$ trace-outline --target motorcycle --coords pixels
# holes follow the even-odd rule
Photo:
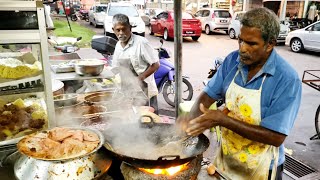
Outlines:
[[[70,44],[59,45],[59,43],[55,40],[53,39],[55,38],[48,37],[48,43],[52,45],[53,45],[54,49],[58,51],[61,51],[63,53],[73,53],[78,50],[79,50],[79,46],[78,48],[77,43],[83,38],[81,37],[76,38],[74,43]]]
[[[216,57],[218,58],[214,59],[214,66],[213,68],[209,70],[207,79],[203,81],[204,86],[208,86],[207,85],[211,78],[215,75],[218,70],[218,69],[222,64],[224,59],[220,57]],[[218,107],[220,107],[223,103],[224,105],[224,100],[222,99],[218,99],[216,105]]]
[[[88,10],[80,9],[79,14],[80,12],[80,19],[82,20],[86,20],[84,21],[89,22],[89,19]]]
[[[73,12],[70,16],[70,19],[73,21],[77,21],[78,19],[77,12],[74,13]]]
[[[215,60],[214,58],[214,66],[213,68],[209,70],[207,79],[203,81],[204,86],[208,86],[207,85],[210,80],[215,74],[220,66],[221,66],[223,62],[223,58],[219,57],[218,56]]]
[[[174,80],[175,70],[174,66],[171,62],[166,59],[170,57],[166,49],[162,48],[163,44],[163,40],[161,38],[161,46],[157,49],[159,58],[160,66],[158,70],[154,74],[155,79],[158,90],[158,92],[163,94],[164,100],[170,105],[174,107],[175,105],[174,101],[175,95],[175,85]],[[109,37],[94,37],[91,44],[93,49],[97,50],[100,53],[105,57],[105,61],[110,65],[112,64],[112,56],[117,41],[113,38]],[[193,96],[193,88],[191,84],[187,79],[187,76],[183,76],[182,79],[183,97],[182,95],[183,100],[190,101]]]
[[[161,93],[162,92],[164,100],[170,105],[174,107],[175,105],[174,101],[175,97],[175,85],[174,80],[175,70],[174,66],[171,62],[166,59],[171,57],[169,55],[165,48],[162,48],[163,44],[163,40],[162,39],[160,40],[161,46],[155,50],[159,51],[158,52],[158,54],[160,61],[160,66],[158,70],[154,73],[155,80],[158,88],[159,93]],[[182,96],[183,100],[188,101],[192,100],[193,94],[193,88],[191,84],[187,79],[189,77],[185,76],[182,76]]]

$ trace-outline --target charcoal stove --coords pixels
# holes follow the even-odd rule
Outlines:
[[[146,169],[132,166],[124,162],[121,165],[120,169],[123,176],[125,180],[141,180],[139,179],[148,180],[165,180],[169,179],[180,180],[196,180],[201,168],[201,162],[203,157],[202,156],[198,156],[198,157],[182,165],[163,169]]]

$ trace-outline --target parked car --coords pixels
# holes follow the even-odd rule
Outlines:
[[[228,10],[222,9],[221,9],[206,8],[198,10],[195,14],[195,17],[201,21],[202,27],[202,31],[203,29],[208,36],[212,31],[226,31],[224,32],[228,33],[228,27],[231,20],[231,15]]]
[[[290,47],[293,52],[300,52],[305,49],[309,50],[314,51],[320,52],[320,21],[318,21],[304,28],[293,31],[290,32],[286,38],[285,44]]]
[[[287,36],[290,31],[290,23],[287,21],[280,21],[280,31],[277,39],[277,43],[285,43],[285,40]]]
[[[242,17],[245,12],[246,11],[242,11],[240,12],[235,12],[229,25],[228,30],[229,37],[232,39],[238,38],[238,37],[240,33],[240,21]],[[285,39],[288,34],[290,30],[290,23],[286,21],[280,21],[280,30],[279,35],[277,39],[277,43],[284,43],[285,41]]]
[[[141,15],[141,17],[145,23],[146,26],[149,26],[150,24],[150,20],[155,17],[160,13],[164,11],[163,9],[157,8],[146,8]]]
[[[240,33],[240,20],[245,12],[243,11],[239,12],[235,12],[232,18],[228,27],[228,33],[230,38],[233,39],[238,38],[238,37]]]
[[[95,27],[102,26],[104,21],[105,16],[107,7],[107,4],[99,4],[101,5],[96,5],[91,7],[89,11],[89,21],[90,25],[94,25]]]
[[[151,35],[155,34],[162,35],[165,40],[169,40],[173,38],[174,36],[174,15],[173,11],[164,11],[156,16],[155,18],[150,21],[150,27],[149,25]],[[185,12],[183,12],[182,15],[182,36],[185,37],[190,37],[195,41],[196,41],[200,38],[201,34],[201,24],[200,20],[196,19],[193,15]]]
[[[109,3],[107,9],[105,18],[104,23],[104,34],[107,36],[113,37],[113,38],[117,39],[112,29],[113,26],[112,21],[114,15],[119,13],[127,15],[129,17],[130,23],[132,26],[132,32],[135,34],[142,35],[140,36],[145,36],[145,24],[139,14],[134,5],[129,2],[123,2],[119,1],[121,2],[115,2]]]

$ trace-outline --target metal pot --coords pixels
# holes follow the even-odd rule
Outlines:
[[[82,75],[82,76],[86,75],[97,76],[103,71],[105,64],[105,62],[101,60],[80,60],[76,62],[75,67],[75,71],[78,75]]]
[[[48,161],[40,160],[23,155],[19,153],[21,156],[16,162],[14,166],[14,173],[16,178],[20,180],[31,179],[47,180],[49,179],[53,180],[70,179],[80,179],[82,180],[97,179],[101,176],[110,168],[112,161],[106,155],[104,148],[101,148],[101,150],[87,156],[66,161]]]
[[[105,106],[108,110],[109,111],[117,111],[125,109],[131,109],[132,107],[132,99],[127,97],[122,93],[114,91],[99,91],[101,92],[97,92],[88,94],[84,97],[85,103],[89,104],[90,105],[94,104],[95,105],[101,105]]]
[[[57,95],[53,97],[54,99],[54,105],[58,107],[67,106],[73,105],[77,104],[78,95],[76,94],[59,94],[61,95]]]
[[[14,173],[16,178],[20,180],[29,179],[36,179],[45,180],[49,179],[53,180],[70,179],[80,179],[85,180],[94,179],[98,178],[110,168],[112,162],[106,155],[105,149],[101,147],[104,141],[104,138],[100,131],[89,129],[98,134],[100,139],[100,143],[96,149],[89,153],[78,157],[68,159],[54,160],[46,160],[33,158],[23,154],[18,153],[21,155],[18,159],[14,165]],[[79,129],[90,130],[87,128],[76,128]]]
[[[86,105],[73,105],[75,106],[70,106],[58,108],[55,109],[56,117],[58,119],[57,124],[57,126],[68,126],[79,125],[84,121],[88,119],[97,117],[101,116],[106,113],[107,113],[107,108],[103,106],[99,105],[90,105],[92,106]]]
[[[197,157],[202,156],[203,152],[208,148],[210,143],[208,138],[203,133],[196,137],[191,138],[192,145],[188,146],[177,144],[177,146],[165,146],[168,143],[163,144],[163,140],[170,140],[167,142],[173,142],[183,137],[177,135],[176,128],[173,124],[157,123],[152,120],[148,123],[142,123],[141,121],[137,124],[133,123],[121,124],[114,124],[110,123],[107,127],[106,133],[104,133],[106,140],[104,146],[110,153],[110,154],[123,161],[135,167],[152,168],[166,168],[181,165],[190,161]],[[116,131],[125,131],[125,133],[119,137],[119,133]],[[151,120],[153,118],[149,116]],[[166,147],[166,149],[162,148]]]

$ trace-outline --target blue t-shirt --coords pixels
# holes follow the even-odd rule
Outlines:
[[[267,61],[259,72],[247,83],[248,67],[240,62],[238,50],[229,54],[225,59],[223,63],[219,68],[217,72],[209,82],[204,91],[206,93],[213,99],[225,99],[225,94],[238,69],[239,71],[238,75],[235,78],[235,83],[240,86],[249,89],[254,89],[258,90],[260,88],[264,75],[267,75],[262,87],[261,100],[261,126],[266,128],[283,134],[288,135],[293,126],[295,120],[300,106],[302,89],[301,82],[296,71],[280,56],[277,54],[276,50],[273,50]],[[282,164],[285,160],[284,149],[284,145],[282,144],[279,150],[279,160],[278,165]]]

